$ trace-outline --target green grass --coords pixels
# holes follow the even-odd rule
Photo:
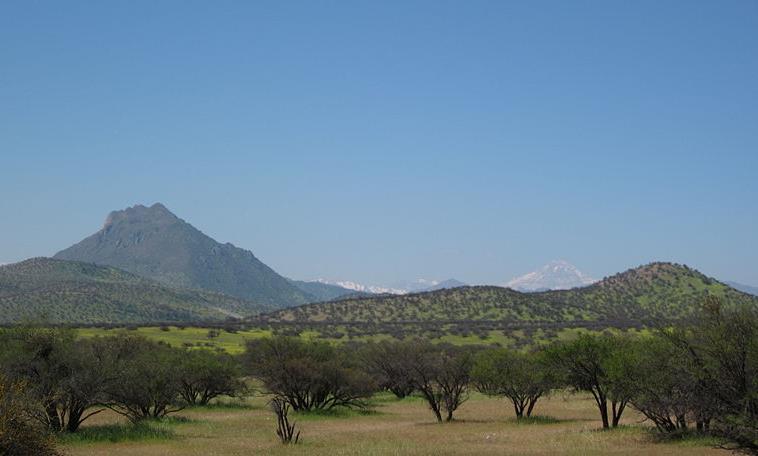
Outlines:
[[[151,339],[165,342],[175,347],[184,347],[218,349],[223,350],[231,354],[238,354],[244,351],[246,341],[264,337],[271,337],[272,331],[264,329],[253,329],[231,333],[221,329],[216,337],[209,337],[209,328],[186,327],[182,328],[170,326],[167,331],[155,326],[147,326],[130,330],[126,329],[82,328],[78,329],[78,334],[83,337],[105,336],[111,334],[125,333],[142,335]]]
[[[272,337],[274,331],[263,328],[252,328],[231,333],[221,329],[216,337],[208,337],[209,328],[189,327],[182,328],[171,326],[166,330],[156,326],[147,326],[130,329],[80,328],[76,332],[82,337],[104,336],[122,333],[138,334],[154,340],[164,342],[175,347],[187,347],[198,349],[222,350],[231,354],[240,354],[244,352],[246,341],[259,338]],[[581,328],[562,328],[554,331],[549,338],[543,329],[536,330],[530,337],[521,330],[515,330],[505,333],[501,330],[488,330],[484,338],[476,334],[462,335],[444,333],[438,337],[429,339],[436,343],[448,343],[461,346],[470,345],[497,345],[505,347],[527,349],[534,346],[545,345],[554,340],[572,340],[584,333],[595,333],[599,332]],[[308,340],[324,340],[331,343],[340,344],[350,341],[366,342],[393,339],[385,335],[369,335],[354,337],[332,338],[316,330],[307,330],[300,333],[299,337]],[[649,334],[649,330],[629,329],[625,331],[611,328],[613,333]]]
[[[557,418],[549,416],[544,416],[534,415],[529,417],[523,417],[518,419],[514,418],[512,420],[513,423],[520,425],[535,425],[554,424],[559,423],[566,420],[561,420]]]
[[[108,424],[95,426],[83,427],[76,433],[65,433],[60,436],[61,442],[65,444],[86,444],[106,442],[112,443],[134,441],[157,441],[168,440],[174,438],[175,434],[173,430],[168,427],[170,423],[166,422],[152,421],[146,421],[135,424],[129,423]]]
[[[302,411],[294,413],[293,417],[298,420],[309,421],[336,418],[352,418],[362,416],[372,416],[382,414],[379,411],[372,408],[360,409],[362,408],[349,408],[339,407],[328,410],[322,410]]]

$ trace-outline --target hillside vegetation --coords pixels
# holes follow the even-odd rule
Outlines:
[[[612,326],[645,325],[653,322],[679,320],[691,315],[696,306],[707,295],[717,296],[730,303],[758,303],[758,298],[733,289],[685,266],[669,263],[654,263],[615,275],[589,286],[570,290],[524,293],[505,288],[490,286],[473,286],[407,295],[360,298],[313,304],[277,311],[256,317],[256,321],[270,323],[353,324],[460,322],[492,322],[526,324],[549,324],[561,326],[574,323],[600,323]]]
[[[107,323],[130,324],[156,322],[180,322],[204,320],[222,320],[231,316],[240,317],[272,308],[213,292],[171,288],[116,268],[85,263],[44,258],[35,258],[18,263],[0,267],[0,323],[5,324],[41,319],[53,323]]]

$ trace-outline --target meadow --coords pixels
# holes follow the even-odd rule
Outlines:
[[[156,341],[164,342],[176,348],[196,348],[219,349],[233,355],[241,354],[244,350],[247,341],[274,336],[274,330],[267,328],[250,328],[237,330],[230,332],[224,329],[189,326],[142,326],[129,328],[101,328],[97,327],[77,328],[77,334],[82,337],[104,336],[118,334],[137,334]],[[460,346],[496,345],[506,347],[532,347],[536,345],[544,345],[554,340],[573,340],[580,334],[601,332],[584,328],[559,328],[548,339],[541,328],[530,334],[518,329],[510,331],[490,330],[481,335],[472,333],[467,335],[444,333],[437,337],[428,339],[438,343],[448,343]],[[394,340],[393,336],[385,334],[375,334],[352,337],[335,337],[331,335],[335,332],[347,332],[345,328],[337,326],[324,333],[315,328],[298,331],[296,335],[305,340],[322,340],[336,344],[346,343],[351,341],[360,342]],[[609,328],[604,331],[612,333],[649,334],[651,330],[630,328],[623,330]]]
[[[68,455],[241,455],[262,454],[285,455],[453,455],[630,455],[649,454],[674,455],[722,455],[727,453],[714,447],[716,442],[707,438],[663,441],[637,413],[629,411],[619,428],[604,431],[600,429],[596,408],[590,396],[557,393],[539,402],[533,419],[515,421],[510,403],[474,393],[459,410],[455,422],[436,423],[425,402],[416,396],[400,400],[383,392],[372,399],[370,411],[362,412],[342,410],[332,413],[293,413],[293,418],[302,433],[298,445],[282,445],[275,434],[275,420],[267,406],[268,396],[258,394],[242,402],[222,402],[211,406],[186,409],[159,423],[150,423],[135,428],[115,414],[104,412],[90,419],[78,433],[63,440],[62,448]]]

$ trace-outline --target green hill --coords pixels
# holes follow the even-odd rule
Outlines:
[[[406,295],[347,299],[281,310],[258,316],[254,320],[265,323],[293,323],[327,325],[429,323],[495,322],[501,324],[548,325],[556,326],[597,323],[609,326],[638,326],[661,321],[671,321],[688,317],[707,294],[717,296],[731,303],[758,303],[757,298],[733,289],[685,266],[668,263],[653,263],[612,276],[590,286],[570,290],[524,293],[505,288],[489,286],[472,286]]]
[[[78,243],[56,254],[53,258],[86,262],[111,266],[175,287],[209,290],[278,307],[285,307],[311,302],[315,299],[292,284],[255,257],[252,252],[227,244],[218,243],[183,220],[177,217],[160,203],[149,207],[139,205],[109,214],[102,229]]]
[[[213,292],[171,288],[161,284],[115,268],[87,263],[41,258],[35,258],[18,263],[0,267],[0,323],[5,324],[41,319],[51,323],[132,323],[185,322],[203,320],[221,320],[230,317],[246,316],[272,308]]]

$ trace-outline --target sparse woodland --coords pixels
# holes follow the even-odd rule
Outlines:
[[[309,439],[290,419],[287,413],[318,413],[341,409],[366,410],[374,393],[388,390],[398,398],[417,397],[428,407],[430,421],[450,422],[474,391],[503,400],[503,414],[528,421],[539,401],[553,393],[574,391],[590,394],[596,404],[598,428],[615,428],[630,407],[642,414],[659,435],[669,438],[695,434],[712,436],[724,448],[758,455],[758,312],[751,306],[726,306],[716,298],[706,299],[697,317],[687,324],[664,327],[643,338],[588,333],[571,340],[552,343],[532,351],[487,347],[459,347],[411,338],[401,341],[336,344],[281,336],[250,341],[243,357],[202,349],[180,349],[131,334],[78,339],[72,330],[37,327],[19,327],[0,331],[0,453],[23,454],[20,444],[38,445],[37,454],[54,454],[56,436],[80,432],[83,424],[106,409],[118,413],[136,425],[147,420],[162,420],[188,407],[209,406],[216,398],[261,393],[269,397],[279,426],[270,430],[283,442],[292,444]]]

